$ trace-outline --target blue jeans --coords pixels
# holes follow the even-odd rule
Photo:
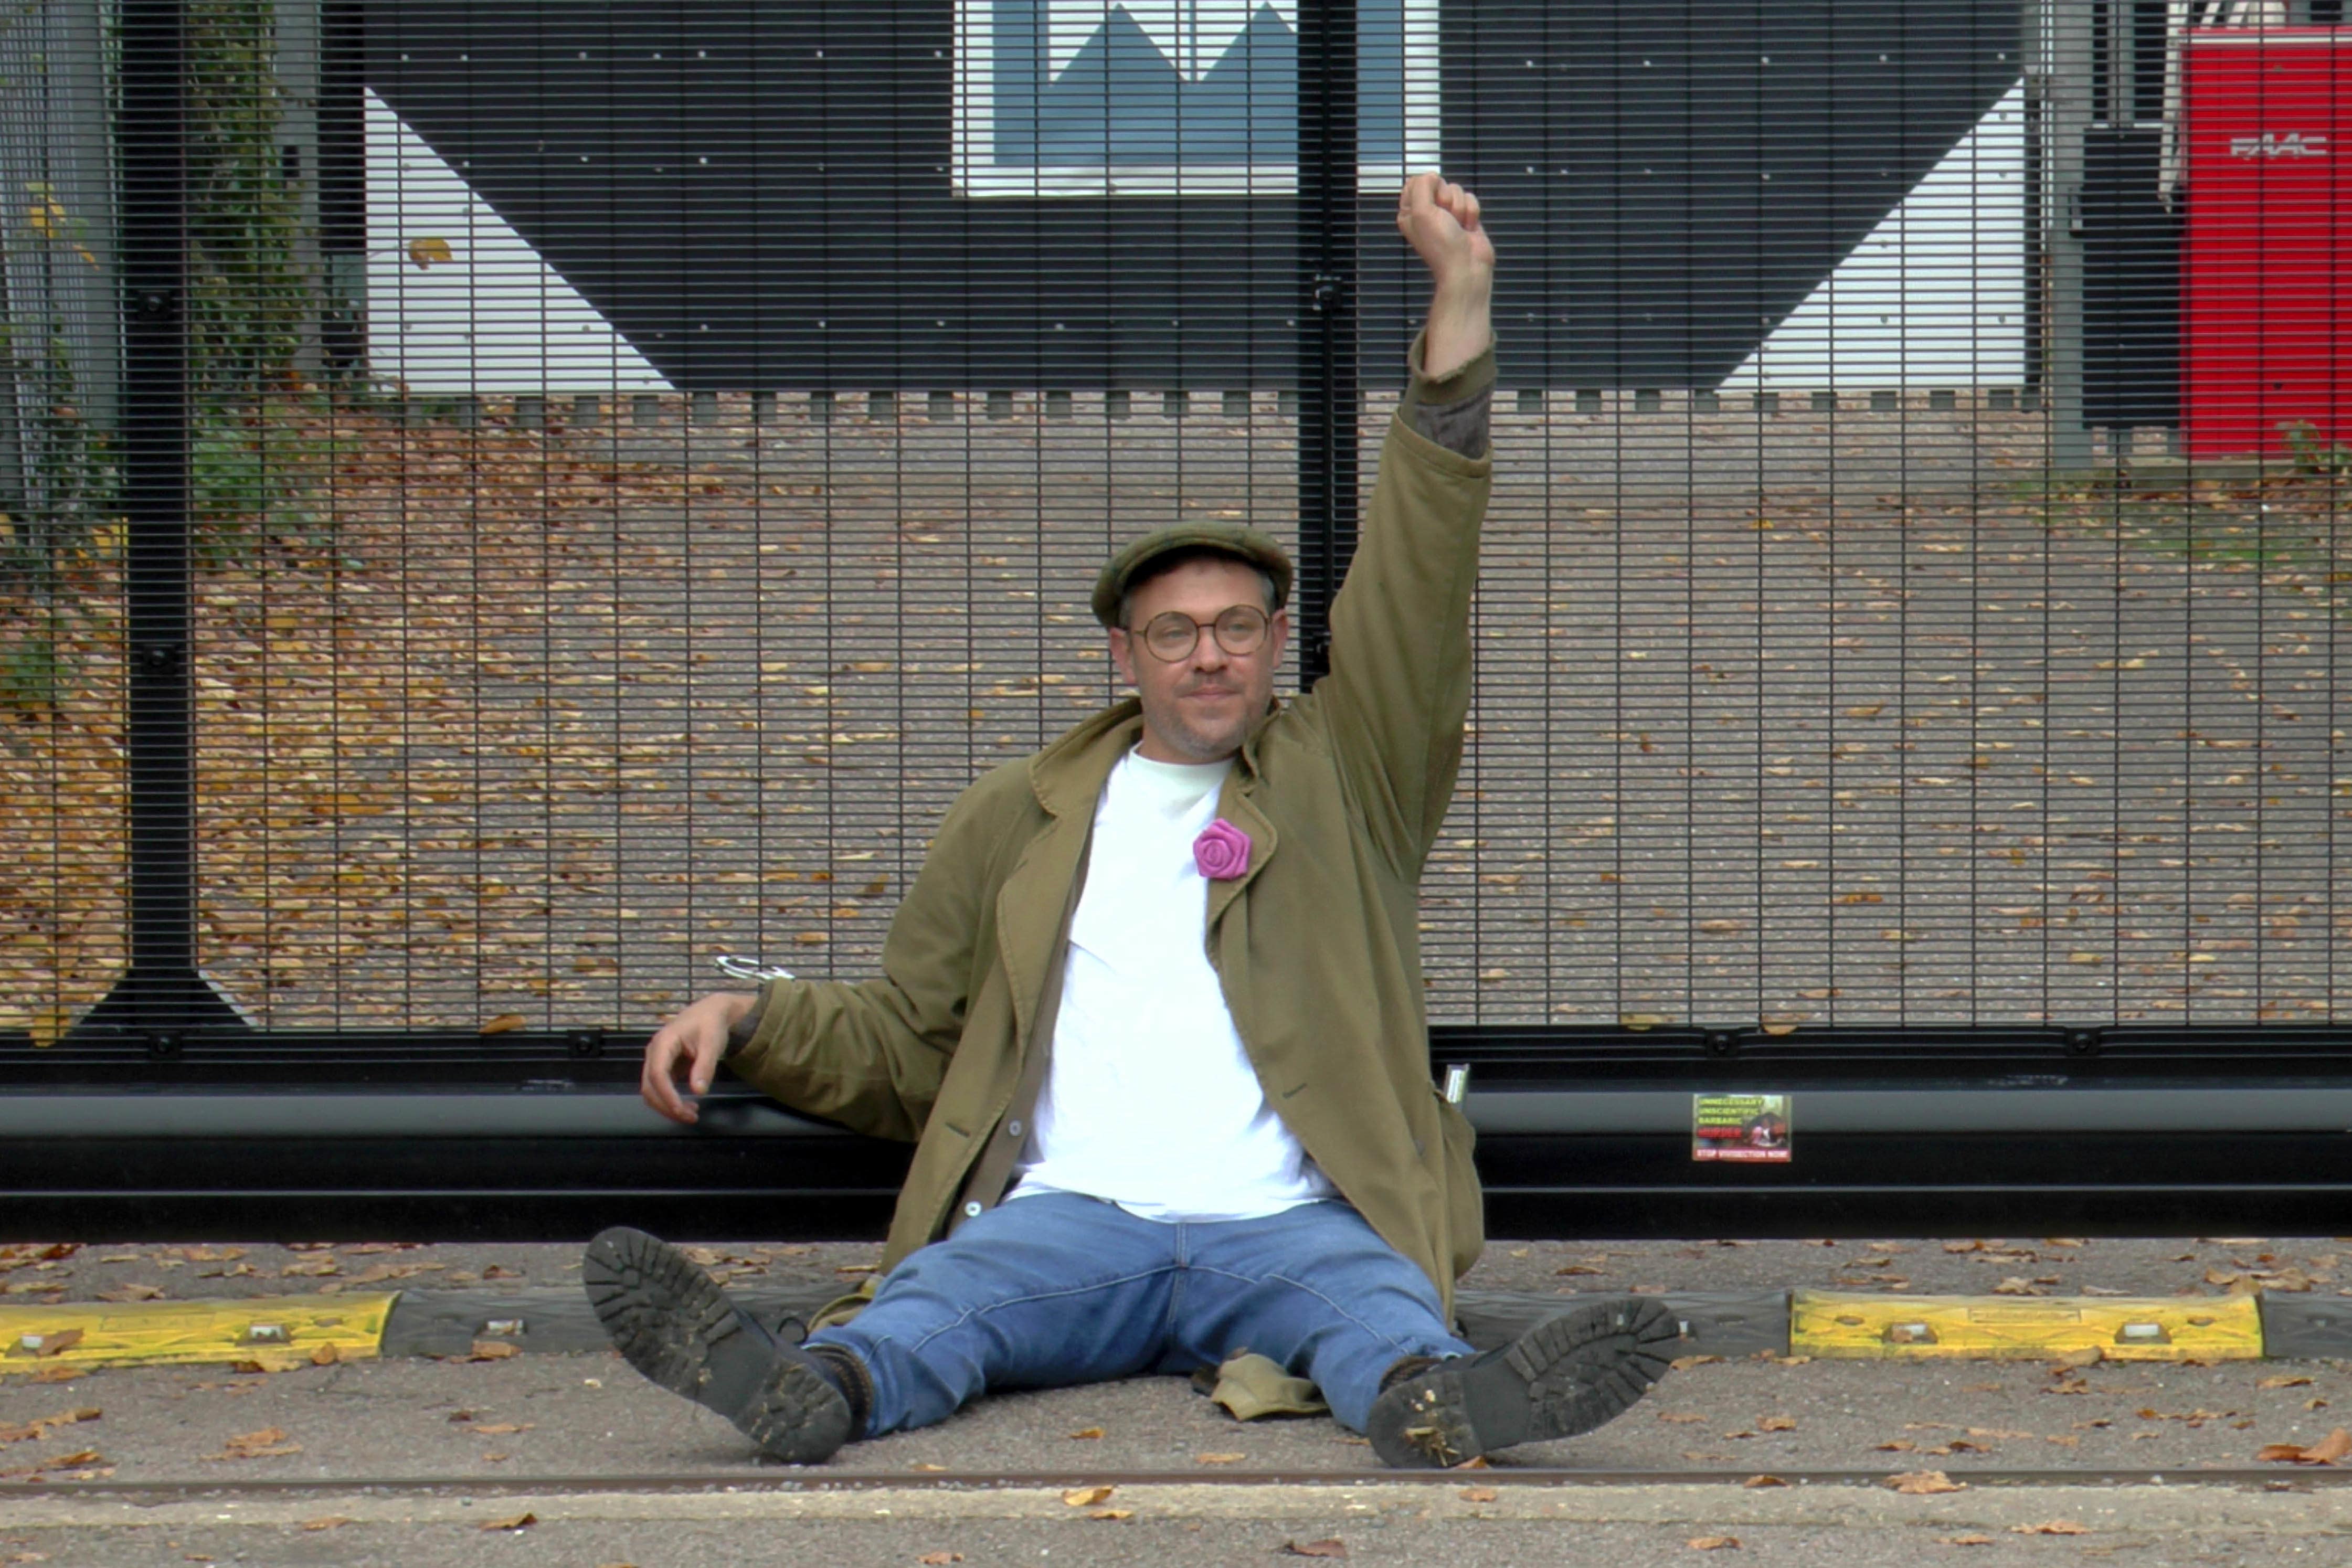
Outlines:
[[[1075,1194],[1045,1194],[1001,1204],[900,1262],[853,1322],[809,1337],[855,1352],[871,1373],[875,1394],[866,1436],[936,1424],[988,1388],[1063,1386],[1148,1373],[1184,1373],[1251,1350],[1314,1382],[1343,1427],[1361,1431],[1383,1374],[1403,1356],[1466,1354],[1471,1348],[1447,1331],[1436,1288],[1344,1201],[1321,1200],[1255,1220],[1168,1223],[1139,1218],[1108,1202]]]

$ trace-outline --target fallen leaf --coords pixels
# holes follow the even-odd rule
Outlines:
[[[928,1568],[943,1568],[947,1565],[965,1561],[962,1553],[950,1551],[936,1551],[919,1555],[915,1561]]]
[[[84,1449],[62,1456],[46,1459],[35,1468],[51,1469],[62,1467],[75,1467],[102,1463],[103,1456],[96,1449]]]
[[[1087,1507],[1101,1503],[1113,1494],[1115,1488],[1109,1485],[1098,1485],[1066,1490],[1062,1494],[1062,1500],[1070,1507]]]
[[[216,1460],[281,1457],[301,1452],[301,1445],[288,1441],[288,1433],[281,1427],[273,1426],[231,1436],[226,1441],[223,1451],[206,1458]]]
[[[1937,1538],[1943,1543],[1963,1546],[1977,1546],[1992,1544],[1993,1537],[1980,1532],[1969,1532],[1962,1534]]]
[[[527,1511],[509,1518],[486,1521],[477,1527],[480,1531],[520,1531],[530,1527],[537,1522],[535,1513]]]
[[[478,1034],[485,1036],[505,1033],[524,1027],[527,1021],[523,1015],[517,1013],[504,1013],[497,1016],[484,1022],[479,1027]]]
[[[517,1346],[509,1342],[496,1340],[476,1340],[465,1360],[471,1362],[479,1362],[510,1358],[520,1353]]]
[[[2075,1521],[2060,1519],[2034,1523],[2021,1523],[2011,1527],[2011,1533],[2048,1535],[2085,1535],[2093,1532],[2088,1527]]]
[[[1758,1423],[1758,1429],[1763,1432],[1789,1432],[1796,1429],[1797,1422],[1793,1417],[1785,1415],[1773,1415],[1761,1418]]]
[[[37,1417],[21,1426],[0,1427],[0,1445],[40,1438],[51,1428],[100,1419],[102,1413],[97,1407],[61,1412],[50,1416]]]
[[[1305,1557],[1341,1559],[1348,1556],[1347,1547],[1337,1537],[1301,1543],[1292,1541],[1286,1541],[1283,1550],[1289,1554]]]
[[[2352,1432],[2339,1426],[2316,1444],[2306,1447],[2287,1443],[2267,1445],[2258,1452],[2257,1460],[2264,1462],[2294,1462],[2314,1464],[2332,1464],[2352,1451]]]
[[[79,1342],[85,1336],[86,1331],[79,1328],[72,1328],[50,1333],[23,1336],[19,1342],[28,1345],[37,1358],[45,1358],[54,1356]]]
[[[410,240],[405,247],[408,258],[421,270],[428,269],[435,263],[450,264],[454,259],[452,247],[446,239],[439,237],[419,237]]]
[[[306,1531],[322,1531],[335,1529],[352,1521],[346,1516],[324,1516],[301,1521],[299,1528]]]
[[[1112,1508],[1102,1508],[1089,1510],[1087,1516],[1090,1520],[1100,1521],[1119,1521],[1133,1517],[1133,1510]]]
[[[1196,1463],[1203,1465],[1225,1465],[1242,1461],[1246,1456],[1242,1452],[1212,1452],[1196,1455]]]
[[[1707,1418],[1702,1415],[1692,1413],[1670,1412],[1660,1412],[1657,1417],[1660,1421],[1676,1424],[1696,1424],[1705,1422]]]
[[[1499,1493],[1494,1489],[1486,1487],[1465,1488],[1457,1494],[1464,1500],[1479,1503],[1486,1503],[1497,1500]]]
[[[1738,1537],[1726,1535],[1694,1537],[1685,1543],[1692,1549],[1703,1551],[1727,1549],[1738,1549],[1742,1545]]]
[[[315,1345],[309,1355],[313,1365],[331,1365],[340,1362],[341,1353],[339,1348],[331,1342]]]
[[[164,1293],[161,1288],[150,1285],[133,1283],[92,1293],[98,1300],[119,1304],[160,1299]]]
[[[1897,1492],[1906,1495],[1933,1495],[1955,1492],[1965,1489],[1965,1483],[1955,1482],[1942,1470],[1923,1470],[1898,1474],[1889,1477],[1885,1484]]]
[[[2099,1363],[2105,1358],[2103,1348],[2096,1345],[2088,1345],[2063,1353],[2052,1359],[2052,1366],[2060,1369],[2074,1369]]]
[[[1748,1477],[1742,1483],[1743,1488],[1753,1489],[1770,1488],[1785,1487],[1790,1484],[1781,1478],[1767,1474],[1759,1474]]]
[[[2259,1380],[2257,1385],[2260,1390],[2279,1389],[2310,1385],[2313,1381],[2310,1377],[2302,1375],[2280,1375]]]
[[[1685,1371],[1699,1365],[1720,1363],[1725,1359],[1718,1355],[1707,1354],[1699,1354],[1675,1358],[1669,1362],[1670,1370]]]
[[[1074,1440],[1084,1440],[1099,1439],[1105,1436],[1105,1430],[1098,1426],[1092,1426],[1071,1433],[1067,1436]]]
[[[509,1435],[533,1429],[535,1423],[493,1423],[475,1426],[472,1430],[480,1435]]]

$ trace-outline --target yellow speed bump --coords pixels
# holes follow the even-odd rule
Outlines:
[[[2253,1297],[2136,1299],[1920,1297],[1798,1290],[1791,1295],[1791,1352],[1842,1358],[1951,1357],[2041,1360],[2095,1348],[2106,1359],[2148,1361],[2259,1359],[2264,1354],[2259,1305]]]
[[[82,1367],[255,1363],[268,1371],[376,1356],[396,1293],[377,1295],[280,1297],[194,1302],[82,1303],[0,1307],[0,1375],[39,1373],[62,1365]]]

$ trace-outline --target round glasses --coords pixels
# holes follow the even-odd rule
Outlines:
[[[1249,605],[1236,605],[1221,611],[1213,622],[1202,622],[1175,610],[1160,614],[1139,629],[1130,631],[1159,661],[1174,663],[1192,656],[1202,630],[1208,628],[1219,647],[1231,657],[1243,657],[1257,651],[1265,639],[1270,616],[1262,609]]]

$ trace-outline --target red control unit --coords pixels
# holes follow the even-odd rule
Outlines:
[[[2352,441],[2352,213],[2345,203],[2351,195],[2352,28],[2198,29],[2188,36],[2183,51],[2181,142],[2188,198],[2184,243],[2182,399],[2185,452],[2193,458],[2291,452],[2290,426],[2304,426],[2321,445]]]

